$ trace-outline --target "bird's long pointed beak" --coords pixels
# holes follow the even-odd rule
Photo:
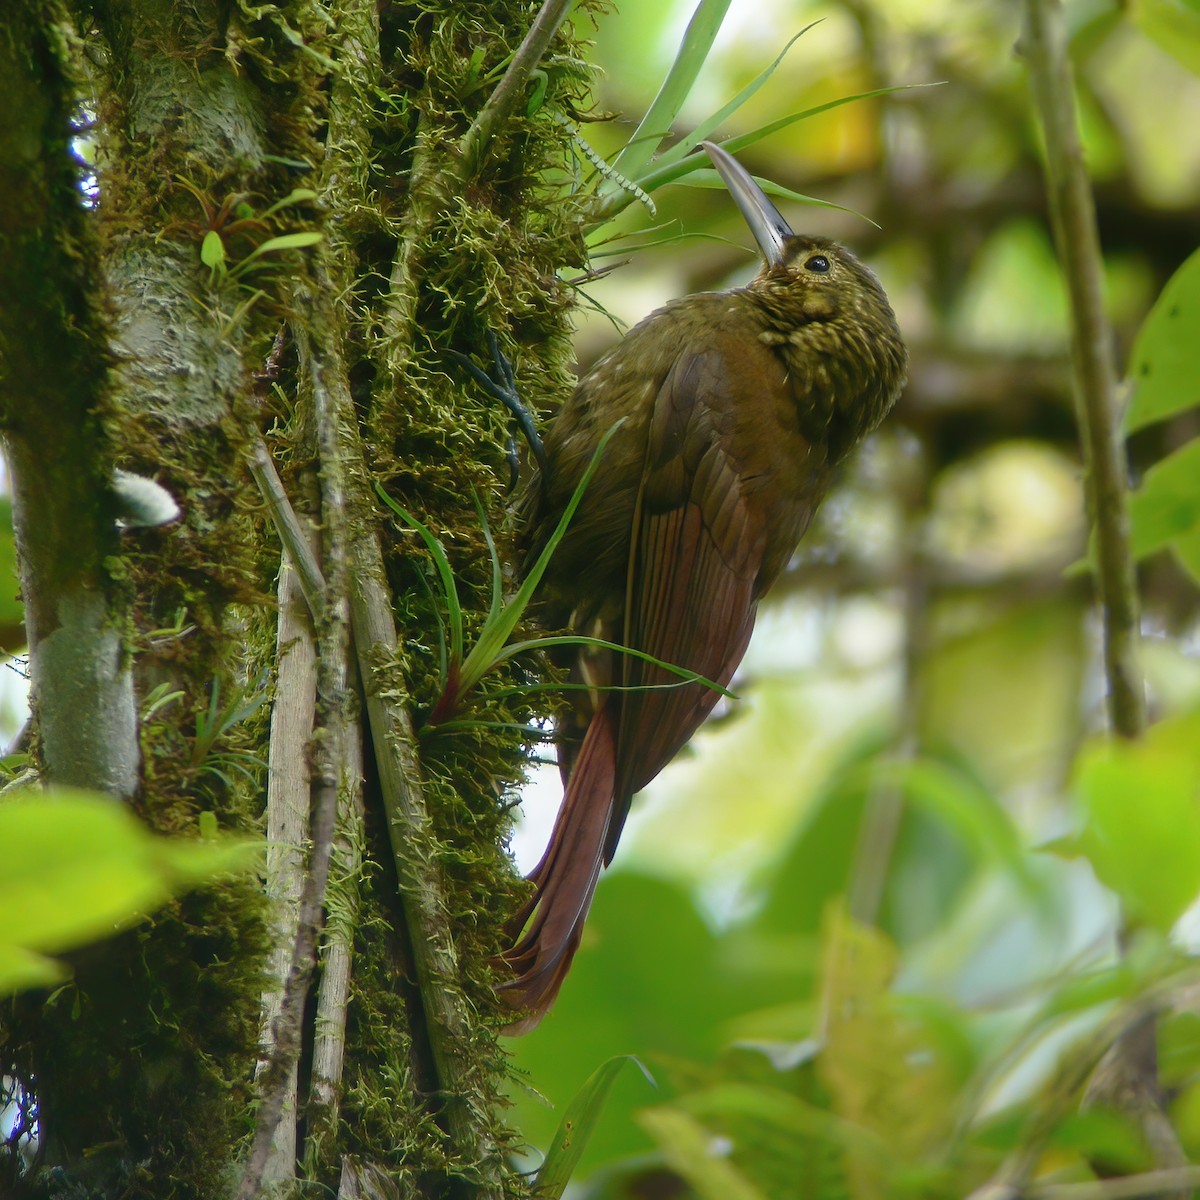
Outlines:
[[[793,231],[753,178],[737,161],[734,157],[718,145],[704,140],[700,144],[709,157],[749,226],[768,264],[774,266],[782,261],[784,241],[793,235]]]

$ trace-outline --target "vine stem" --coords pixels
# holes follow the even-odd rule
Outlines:
[[[474,176],[493,135],[508,117],[524,89],[526,83],[568,14],[575,0],[546,0],[500,81],[459,143],[464,177],[469,179]]]
[[[1060,0],[1026,0],[1026,27],[1019,47],[1029,66],[1033,95],[1045,138],[1045,174],[1053,231],[1070,297],[1077,416],[1085,464],[1088,507],[1095,532],[1098,586],[1104,637],[1104,661],[1108,690],[1108,713],[1112,729],[1123,738],[1138,738],[1146,726],[1145,690],[1138,657],[1139,606],[1129,524],[1127,470],[1119,419],[1113,333],[1104,306],[1102,261],[1097,230],[1094,199],[1079,137],[1065,22]]]
[[[1019,49],[1028,62],[1033,97],[1045,139],[1044,176],[1054,237],[1069,292],[1076,410],[1085,466],[1087,501],[1094,537],[1109,721],[1112,731],[1121,738],[1136,739],[1145,731],[1147,716],[1144,681],[1139,662],[1139,601],[1130,535],[1127,466],[1120,423],[1113,335],[1103,301],[1103,268],[1093,195],[1079,136],[1066,24],[1061,0],[1025,0],[1026,22]],[[1164,1109],[1158,1075],[1156,1017],[1153,1006],[1140,1009],[1116,1038],[1094,1072],[1084,1094],[1083,1107],[1117,1108],[1137,1122],[1158,1167],[1175,1168],[1187,1162]],[[1125,913],[1117,942],[1124,949],[1136,927]]]

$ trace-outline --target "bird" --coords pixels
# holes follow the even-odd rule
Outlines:
[[[727,687],[747,647],[759,602],[789,561],[843,460],[891,409],[906,382],[907,352],[891,306],[876,276],[845,247],[826,238],[795,234],[752,176],[721,145],[701,143],[757,241],[764,262],[744,288],[692,294],[668,303],[642,320],[588,371],[547,427],[543,452],[520,501],[518,542],[526,569],[540,555],[606,433],[610,440],[538,588],[546,624],[629,648]],[[721,693],[701,682],[687,682],[640,657],[585,644],[574,649],[569,674],[574,701],[556,730],[564,796],[545,853],[529,877],[534,890],[510,923],[498,994],[514,1015],[505,1032],[523,1034],[537,1025],[555,1000],[574,956],[601,869],[611,861],[633,798],[681,750],[707,716]]]

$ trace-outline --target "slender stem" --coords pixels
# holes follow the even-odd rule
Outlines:
[[[1056,242],[1070,294],[1077,413],[1087,476],[1088,502],[1095,531],[1110,723],[1115,733],[1128,738],[1138,737],[1146,725],[1144,685],[1138,658],[1138,598],[1129,530],[1127,468],[1120,430],[1112,331],[1105,311],[1103,295],[1103,268],[1096,223],[1095,206],[1078,133],[1072,73],[1067,52],[1067,35],[1061,0],[1026,0],[1027,24],[1021,48],[1029,64],[1033,94],[1045,136],[1047,189]]]
[[[546,0],[499,83],[461,140],[460,149],[464,176],[469,179],[475,174],[494,134],[508,117],[524,90],[526,82],[568,14],[574,0]]]
[[[286,493],[266,444],[259,438],[252,445],[249,469],[263,497],[277,533],[292,565],[296,571],[303,596],[315,622],[321,619],[325,601],[325,580],[303,529]]]
[[[1131,739],[1141,736],[1147,721],[1144,683],[1138,658],[1139,602],[1129,526],[1127,468],[1119,419],[1113,333],[1104,307],[1103,268],[1093,195],[1079,136],[1066,24],[1061,0],[1026,0],[1026,24],[1020,47],[1029,64],[1032,91],[1045,139],[1045,177],[1054,236],[1070,296],[1072,347],[1077,416],[1085,464],[1088,505],[1095,538],[1109,721],[1116,735]],[[1083,1106],[1118,1108],[1136,1122],[1160,1167],[1173,1168],[1187,1161],[1164,1109],[1158,1075],[1155,1014],[1140,1014],[1117,1035],[1086,1089]],[[1125,914],[1119,940],[1123,948],[1133,927]]]
[[[1200,1166],[1193,1165],[1152,1171],[1124,1177],[1067,1184],[1030,1185],[1023,1193],[1027,1200],[1133,1200],[1138,1197],[1161,1196],[1168,1193],[1189,1192],[1200,1187]]]
[[[315,725],[315,693],[316,643],[311,615],[303,597],[297,574],[284,554],[278,584],[276,699],[272,708],[267,779],[267,839],[266,884],[275,932],[267,965],[268,984],[262,1001],[260,1079],[277,1050],[275,1035],[291,969],[307,865],[304,849],[309,839],[310,782],[305,753]],[[282,1115],[265,1168],[264,1181],[270,1183],[293,1178],[297,1156],[297,1104],[298,1073],[294,1063],[288,1073]]]
[[[337,407],[327,388],[321,351],[309,345],[306,355],[314,402],[321,468],[323,525],[325,533],[326,592],[318,632],[316,727],[310,749],[311,853],[299,905],[299,919],[290,968],[279,1013],[273,1031],[275,1047],[261,1080],[261,1103],[257,1115],[254,1141],[238,1192],[238,1200],[248,1200],[257,1195],[289,1091],[289,1079],[299,1056],[304,1009],[325,917],[324,905],[335,832],[339,785],[344,770],[346,739],[345,719],[350,672],[347,573],[345,481],[336,432]]]

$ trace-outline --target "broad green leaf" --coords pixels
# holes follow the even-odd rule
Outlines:
[[[1151,1169],[1154,1163],[1145,1141],[1132,1118],[1111,1110],[1093,1109],[1068,1114],[1054,1129],[1050,1138],[1050,1146],[1056,1149],[1073,1151],[1090,1163],[1102,1162],[1106,1169],[1115,1173],[1128,1174]]]
[[[232,271],[235,273],[244,271],[260,257],[286,250],[306,248],[320,243],[325,235],[316,231],[302,231],[270,238],[256,247],[243,259],[236,263]]]
[[[887,1157],[848,1154],[846,1164],[852,1194],[862,1196],[895,1195],[894,1174],[904,1164],[918,1163],[953,1127],[955,1120],[955,1080],[922,1027],[892,996],[890,986],[898,964],[897,948],[877,929],[856,922],[835,905],[826,921],[822,976],[825,1044],[816,1066],[832,1097],[834,1111],[847,1122],[875,1134]]]
[[[635,181],[653,157],[659,143],[671,130],[710,52],[730,4],[730,0],[699,0],[673,63],[657,95],[629,141],[612,164],[616,171]],[[617,186],[609,182],[602,191],[602,195]]]
[[[1040,905],[1046,902],[1045,889],[1029,865],[1016,827],[1000,802],[978,779],[945,762],[926,757],[908,760],[882,759],[873,764],[871,772],[876,781],[893,783],[902,788],[908,800],[925,809],[958,835],[980,861],[997,861],[1010,871],[1022,890]]]
[[[55,953],[120,931],[163,903],[169,896],[215,875],[245,868],[258,853],[258,843],[228,840],[215,842],[172,840],[155,836],[120,802],[94,794],[62,789],[52,792],[24,793],[0,802],[0,843],[6,850],[4,897],[6,919],[0,945],[5,960],[23,970],[33,966],[28,952]]]
[[[1132,527],[1132,550],[1139,560],[1200,529],[1200,437],[1182,446],[1148,470],[1141,485],[1130,497],[1130,516]]]
[[[598,1062],[627,1053],[693,1063],[712,1062],[722,1046],[722,1025],[753,988],[742,975],[726,981],[717,941],[685,887],[618,869],[602,876],[577,955],[554,1008],[536,1030],[508,1044],[515,1064],[547,1096],[564,1106]],[[582,1175],[616,1159],[649,1152],[654,1146],[634,1116],[647,1102],[645,1085],[635,1071],[618,1075],[602,1117],[583,1153],[576,1174]],[[513,1094],[516,1125],[533,1145],[550,1145],[560,1116],[518,1089]],[[671,1076],[658,1075],[662,1103],[674,1100]]]
[[[47,986],[58,982],[67,976],[67,969],[54,960],[12,944],[0,939],[0,996],[8,996],[30,988]]]
[[[767,1200],[766,1196],[723,1154],[719,1142],[702,1124],[680,1110],[662,1107],[645,1110],[638,1114],[638,1121],[653,1137],[668,1165],[689,1183],[701,1200]]]
[[[559,1200],[568,1183],[590,1138],[618,1075],[628,1062],[637,1065],[652,1086],[654,1081],[642,1063],[633,1055],[621,1055],[609,1059],[592,1074],[567,1107],[535,1183],[534,1196],[541,1200]]]
[[[722,108],[700,123],[692,132],[664,151],[655,161],[660,164],[677,161],[683,158],[718,129],[750,99],[754,96],[776,71],[791,48],[797,40],[814,27],[817,22],[811,22],[788,40],[776,58],[730,101]]]
[[[201,262],[213,270],[222,267],[225,261],[225,254],[224,245],[219,232],[210,229],[203,238],[200,251]]]
[[[315,201],[319,195],[315,190],[308,188],[297,188],[281,199],[277,201],[264,211],[262,215],[265,218],[286,207],[300,203]]]
[[[1200,893],[1200,712],[1169,718],[1151,728],[1140,742],[1098,741],[1084,748],[1077,762],[1075,788],[1082,808],[1083,826],[1077,843],[1102,882],[1119,894],[1133,916],[1167,932]]]
[[[1139,332],[1131,354],[1128,376],[1132,391],[1125,423],[1129,431],[1137,430],[1197,405],[1200,401],[1200,250],[1190,256],[1166,284]]]
[[[1175,538],[1171,544],[1171,550],[1177,561],[1196,583],[1200,586],[1200,525],[1187,533]]]
[[[324,235],[316,231],[304,231],[270,238],[255,248],[249,258],[264,254],[290,249],[305,248],[316,244],[322,241]]]
[[[1200,7],[1192,0],[1132,0],[1129,6],[1129,13],[1135,25],[1165,51],[1174,57],[1194,74],[1200,76]]]

